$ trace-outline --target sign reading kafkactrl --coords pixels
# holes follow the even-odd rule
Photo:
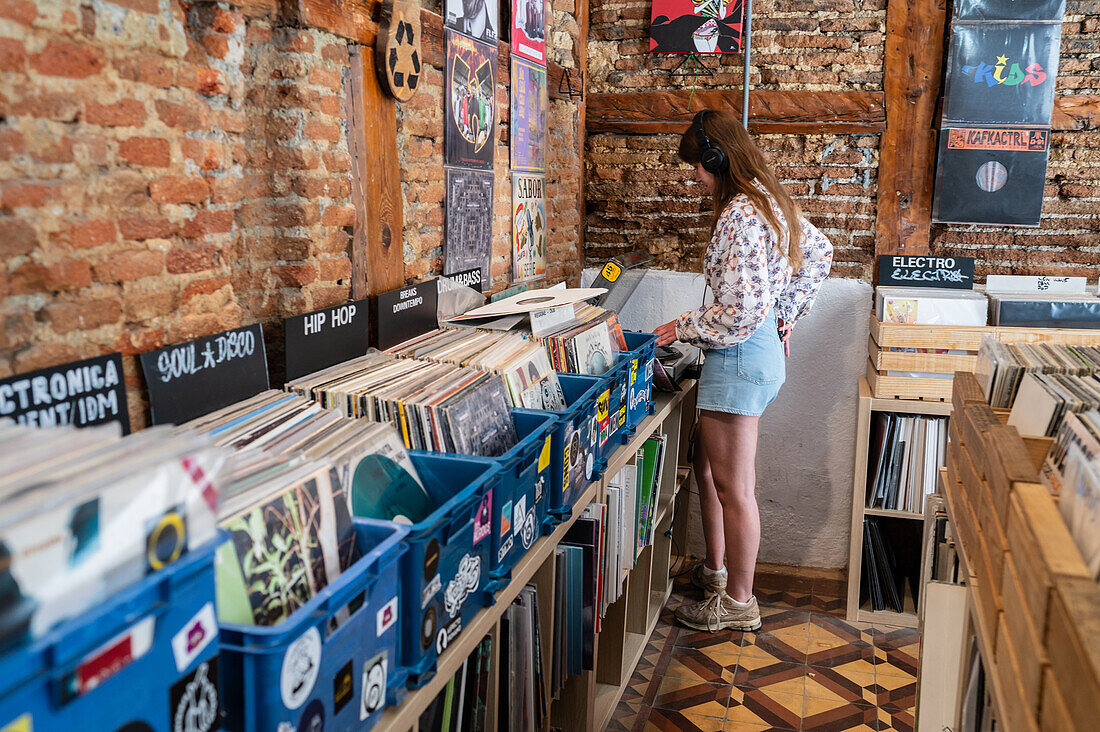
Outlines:
[[[261,325],[255,324],[142,354],[140,360],[148,389],[152,424],[180,424],[254,395],[269,388],[266,356]]]
[[[952,24],[932,219],[937,222],[1000,225],[1039,226],[1050,139],[1050,125],[1058,67],[1064,0],[1040,0],[1028,4],[1006,0],[960,0]]]
[[[12,419],[19,424],[44,427],[67,425],[82,427],[114,422],[121,423],[123,434],[129,434],[130,426],[120,353],[112,353],[107,355],[23,374],[0,380],[0,417]]]
[[[973,289],[973,283],[975,259],[971,257],[944,257],[897,255],[883,255],[879,257],[878,285],[914,287],[930,287],[960,289]]]

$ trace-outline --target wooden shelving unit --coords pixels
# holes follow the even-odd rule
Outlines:
[[[863,554],[863,524],[867,516],[874,516],[924,522],[925,514],[905,511],[866,508],[866,489],[871,417],[874,412],[887,412],[944,416],[951,413],[951,403],[931,400],[914,400],[874,397],[867,379],[860,378],[853,485],[848,573],[847,618],[850,622],[863,622],[912,627],[917,627],[919,598],[914,598],[907,584],[904,588],[902,613],[890,611],[873,611],[868,603],[860,604],[860,590]]]
[[[569,678],[559,697],[552,703],[552,725],[568,730],[601,730],[606,726],[649,639],[671,591],[670,568],[674,535],[679,546],[684,546],[687,527],[687,492],[681,490],[690,478],[690,470],[679,466],[685,461],[686,442],[695,413],[695,382],[686,382],[680,392],[656,395],[655,413],[646,418],[628,443],[615,450],[601,481],[591,484],[577,501],[578,511],[550,535],[540,539],[514,567],[510,584],[498,592],[493,605],[482,610],[448,649],[439,657],[436,676],[423,687],[409,693],[401,705],[387,708],[375,729],[381,732],[416,732],[420,716],[486,634],[494,637],[488,704],[487,729],[491,732],[503,728],[496,717],[498,684],[499,622],[502,613],[528,583],[537,585],[540,597],[554,596],[554,551],[586,504],[605,501],[608,480],[633,459],[639,447],[655,429],[668,435],[667,454],[659,485],[654,543],[641,551],[620,598],[609,608],[595,639],[595,669]],[[552,617],[543,612],[539,626],[544,648],[549,647],[553,633]],[[549,678],[550,653],[543,654],[544,680]]]

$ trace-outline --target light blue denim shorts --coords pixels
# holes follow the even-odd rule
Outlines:
[[[783,345],[778,335],[776,315],[771,311],[755,333],[742,343],[726,349],[706,350],[698,388],[697,409],[709,410],[758,417],[776,397],[785,379],[785,359]]]

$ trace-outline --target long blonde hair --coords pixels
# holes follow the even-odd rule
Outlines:
[[[725,152],[728,163],[727,167],[715,175],[715,186],[713,195],[714,217],[712,226],[716,227],[721,214],[732,199],[741,194],[745,195],[763,217],[775,235],[776,246],[780,253],[786,255],[793,270],[797,272],[802,262],[801,244],[803,235],[801,210],[785,189],[761,152],[740,122],[729,115],[707,109],[697,117],[683,134],[678,149],[679,158],[692,165],[700,163],[701,157],[697,125],[702,124],[706,137]],[[781,225],[765,192],[774,198],[786,221],[786,227]],[[757,182],[766,190],[761,190]]]

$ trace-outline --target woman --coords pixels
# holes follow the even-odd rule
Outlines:
[[[679,143],[679,156],[695,168],[695,178],[714,198],[714,230],[704,258],[704,275],[716,298],[712,304],[688,312],[656,329],[659,346],[678,340],[701,347],[706,355],[698,387],[698,431],[693,458],[708,556],[691,577],[704,592],[704,600],[678,608],[676,618],[687,627],[714,632],[722,629],[757,630],[762,622],[751,584],[761,535],[755,492],[755,461],[759,416],[776,397],[785,377],[784,355],[789,355],[790,328],[807,313],[822,281],[828,276],[832,257],[831,243],[805,219],[741,124],[727,115],[708,110],[698,113]]]

